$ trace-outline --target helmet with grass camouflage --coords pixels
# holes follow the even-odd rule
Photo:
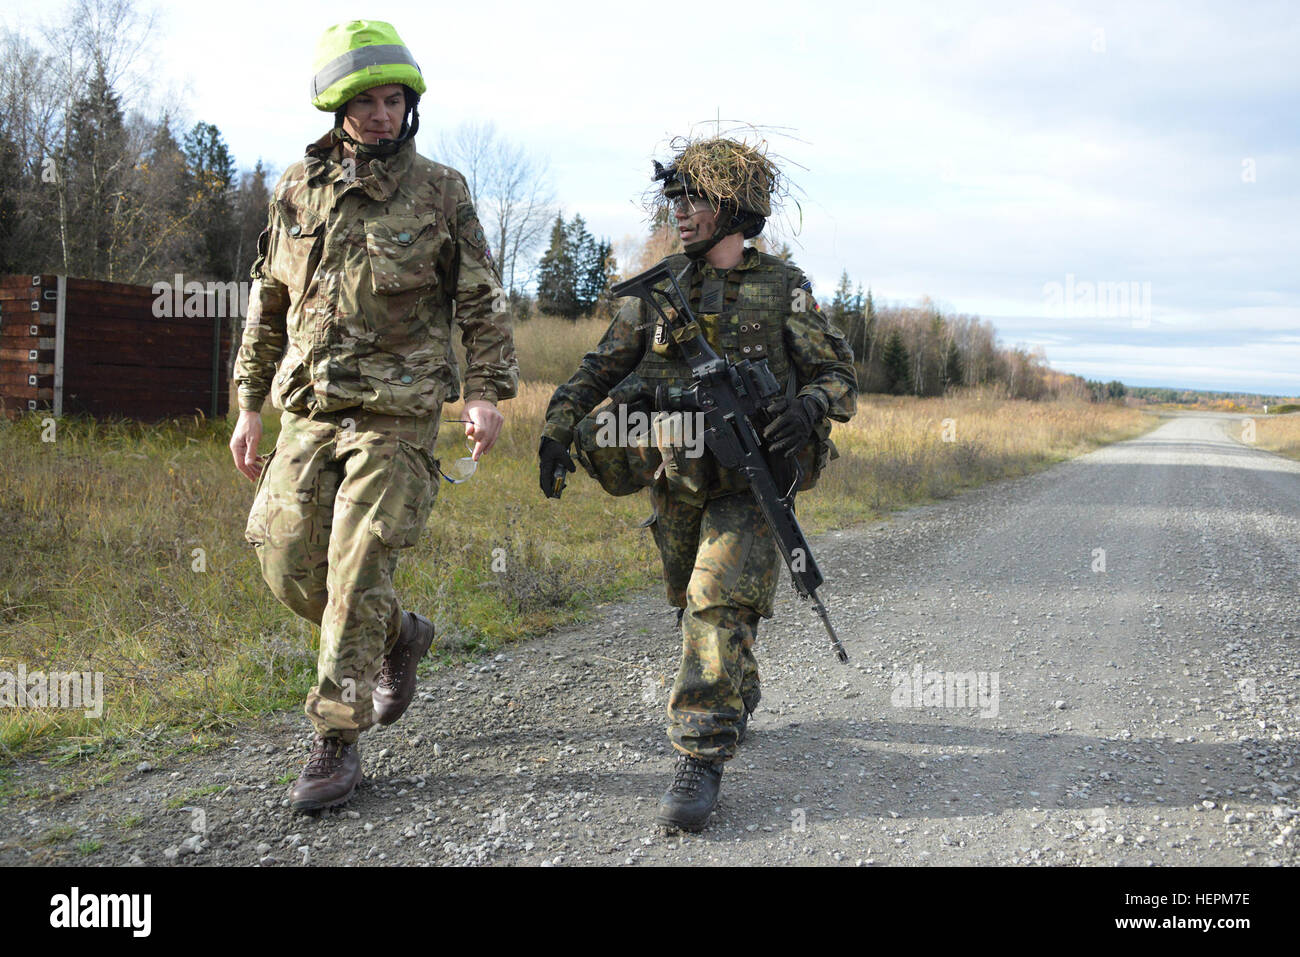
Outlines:
[[[373,20],[354,20],[328,28],[318,43],[314,59],[311,89],[313,105],[324,112],[337,112],[353,97],[367,89],[392,84],[399,84],[409,88],[417,97],[426,91],[426,85],[416,61],[391,24]]]
[[[719,212],[718,227],[710,239],[687,245],[686,253],[694,258],[702,255],[728,235],[739,232],[747,239],[756,237],[762,230],[768,217],[772,214],[772,198],[780,183],[780,171],[768,157],[763,144],[755,146],[727,137],[713,137],[692,141],[679,139],[673,142],[677,153],[667,167],[655,161],[654,179],[663,183],[661,201],[668,205],[682,195],[702,198]]]

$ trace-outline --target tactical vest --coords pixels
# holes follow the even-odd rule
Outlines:
[[[745,270],[732,270],[722,279],[704,279],[699,268],[693,269],[683,290],[709,344],[721,355],[735,361],[764,359],[787,395],[792,397],[802,385],[785,347],[784,329],[800,274],[797,269],[770,255],[758,253],[759,262]],[[596,412],[582,420],[575,430],[577,460],[610,494],[626,495],[648,486],[662,475],[676,496],[701,506],[707,499],[746,490],[748,484],[735,472],[718,466],[710,453],[694,455],[678,429],[655,430],[653,438],[638,446],[612,447],[600,441]],[[658,386],[684,388],[693,378],[689,365],[671,341],[652,309],[641,303],[641,320],[656,323],[649,332],[647,349],[634,372],[652,391]],[[828,460],[835,456],[828,419],[817,424],[811,442],[795,456],[804,474],[798,490],[812,489]],[[679,275],[691,260],[679,253],[666,259],[674,275]]]
[[[708,342],[718,354],[732,360],[765,360],[786,394],[792,398],[801,385],[785,346],[784,332],[800,273],[776,257],[759,253],[759,262],[746,270],[733,269],[722,278],[703,278],[701,268],[694,268],[683,290]],[[658,432],[650,460],[661,459],[663,475],[676,496],[700,504],[712,497],[744,491],[748,484],[735,472],[718,466],[711,454],[691,455],[694,451],[669,429]],[[693,380],[690,368],[651,309],[644,314],[656,319],[647,349],[635,372],[652,389],[660,385],[683,388]],[[800,490],[812,489],[831,452],[828,422],[819,424],[812,441],[797,456],[804,475]],[[690,262],[685,255],[674,255],[667,260],[675,276]],[[638,453],[632,449],[630,457],[635,465]]]
[[[766,359],[773,374],[784,388],[792,370],[784,344],[784,322],[790,311],[797,272],[774,257],[759,253],[760,262],[747,270],[731,270],[724,279],[703,279],[699,268],[692,270],[688,288],[683,289],[709,343],[721,355],[734,361]],[[652,387],[661,384],[680,387],[687,385],[692,377],[689,365],[680,355],[659,320],[651,334],[651,343],[635,372]],[[678,275],[690,260],[681,254],[668,257],[669,267]]]

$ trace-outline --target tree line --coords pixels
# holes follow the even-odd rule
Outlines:
[[[182,131],[169,111],[150,117],[133,105],[144,98],[137,63],[152,38],[153,23],[139,14],[129,0],[79,0],[69,7],[64,24],[52,33],[30,37],[14,30],[0,34],[0,273],[57,273],[129,283],[150,283],[182,272],[189,279],[224,281],[246,277],[255,254],[257,236],[266,223],[269,170],[259,161],[252,170],[239,172],[217,126],[200,121]]]
[[[607,311],[609,303],[609,286],[617,271],[609,239],[598,240],[590,234],[582,215],[576,214],[567,224],[562,215],[557,215],[551,230],[549,245],[538,266],[536,302],[539,311],[569,319],[592,315],[596,311]]]
[[[145,53],[156,38],[152,19],[138,11],[133,0],[72,0],[54,29],[30,34],[17,30],[0,31],[0,273],[61,273],[87,278],[147,284],[181,273],[190,281],[245,281],[256,255],[256,241],[266,222],[274,172],[261,161],[241,172],[217,125],[200,121],[182,128],[175,117],[185,113],[181,103],[151,115]],[[434,149],[435,157],[463,172],[507,289],[516,295],[534,281],[535,253],[556,210],[546,164],[502,136],[489,124],[467,124],[442,134]]]
[[[871,289],[854,288],[846,269],[830,301],[822,307],[830,322],[843,332],[853,349],[860,391],[900,395],[939,396],[956,387],[991,387],[1010,398],[1030,399],[1073,398],[1094,401],[1124,398],[1123,383],[1100,383],[1051,369],[1041,347],[1032,349],[1019,345],[1009,348],[998,345],[996,329],[991,322],[970,314],[946,313],[926,297],[918,305],[877,304]]]
[[[260,160],[241,172],[216,125],[200,121],[181,129],[178,106],[149,116],[140,105],[149,101],[140,62],[155,26],[128,0],[71,0],[61,27],[30,36],[18,31],[0,32],[0,273],[53,273],[147,285],[181,272],[187,280],[228,282],[247,279],[266,218],[273,173]],[[591,235],[581,214],[567,220],[558,211],[546,163],[505,138],[489,123],[468,124],[444,133],[437,142],[436,157],[463,172],[518,317],[539,311],[572,319],[611,312],[608,289],[620,274],[611,242]],[[957,387],[995,387],[1009,397],[1032,399],[1069,396],[1096,401],[1125,397],[1124,384],[1092,382],[1049,369],[1042,350],[999,346],[993,324],[976,316],[945,312],[927,298],[917,305],[878,304],[871,290],[853,286],[846,269],[824,311],[851,343],[862,391],[931,397]],[[634,242],[619,254],[630,276],[680,248],[671,222],[656,222],[644,242]],[[788,260],[791,251],[783,245],[772,252]]]

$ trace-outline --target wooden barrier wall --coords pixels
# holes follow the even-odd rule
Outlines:
[[[0,405],[10,418],[27,411],[124,417],[153,420],[199,412],[209,417],[224,416],[229,402],[226,370],[232,320],[220,317],[218,308],[204,309],[205,316],[157,317],[153,306],[157,297],[150,287],[53,276],[0,276]]]

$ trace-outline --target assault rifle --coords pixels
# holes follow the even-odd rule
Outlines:
[[[815,591],[825,582],[794,513],[794,495],[802,473],[792,458],[779,460],[776,470],[769,463],[755,423],[782,390],[765,359],[734,362],[720,356],[710,347],[681,289],[691,265],[675,277],[665,261],[656,266],[610,288],[615,297],[637,296],[652,308],[692,369],[693,380],[689,388],[666,395],[661,386],[656,405],[662,410],[690,409],[703,414],[704,442],[720,466],[736,471],[744,478],[774,537],[800,596],[811,601],[830,637],[832,649],[843,663],[849,658],[829,619],[828,612]],[[774,473],[783,475],[780,486]]]

